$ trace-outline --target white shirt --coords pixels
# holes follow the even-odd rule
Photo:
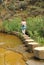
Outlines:
[[[26,26],[26,21],[22,21],[21,24],[25,26]]]

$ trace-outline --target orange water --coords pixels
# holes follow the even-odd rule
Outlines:
[[[5,48],[0,48],[0,65],[25,65],[25,63],[23,59],[23,56],[20,54],[9,50],[3,49]]]
[[[18,46],[22,44],[22,41],[17,37],[13,35],[2,33],[0,33],[0,65],[25,65],[25,61],[23,59],[23,55],[18,53],[14,51],[11,51],[4,48],[16,48],[14,47]]]
[[[6,48],[6,47],[9,48],[13,48],[22,44],[22,42],[17,36],[8,34],[2,33],[0,33],[0,46]]]

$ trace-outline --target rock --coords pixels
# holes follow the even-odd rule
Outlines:
[[[44,47],[37,47],[35,48],[34,49],[34,55],[35,57],[40,59],[44,59]]]
[[[32,39],[27,39],[26,38],[25,43],[34,42],[34,40]]]
[[[28,44],[28,48],[30,52],[33,52],[34,48],[39,46],[39,44],[35,42],[31,42],[29,43]]]

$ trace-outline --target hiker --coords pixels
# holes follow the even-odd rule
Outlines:
[[[21,25],[22,33],[25,34],[26,30],[26,21],[24,19],[21,21]]]

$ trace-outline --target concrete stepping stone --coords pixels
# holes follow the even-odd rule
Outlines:
[[[32,39],[26,39],[24,42],[26,43],[33,42],[35,41]]]
[[[28,48],[30,52],[33,52],[34,48],[39,46],[40,45],[36,42],[31,42],[29,43],[28,44]]]
[[[23,40],[30,39],[32,38],[29,37],[24,37]]]
[[[25,39],[29,39],[31,38],[27,35],[23,35],[23,40],[22,38],[23,42]]]
[[[23,35],[24,38],[29,36],[27,35]]]
[[[34,55],[35,57],[40,59],[44,59],[44,47],[37,47],[35,48],[34,49]]]
[[[29,36],[25,36],[24,38],[31,38]]]

